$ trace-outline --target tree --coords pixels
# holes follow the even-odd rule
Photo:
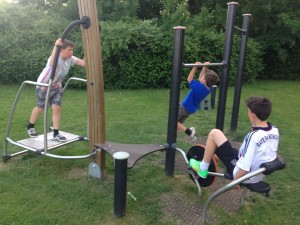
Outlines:
[[[161,16],[161,12],[163,9],[163,0],[139,0],[139,6],[137,10],[137,14],[138,18],[143,19],[147,19],[160,18]]]
[[[138,0],[97,0],[99,17],[100,21],[105,21],[109,20],[113,21],[117,21],[125,17],[136,18],[137,16]]]
[[[0,29],[1,33],[0,40],[0,50],[2,54],[0,56],[1,65],[0,70],[0,81],[3,83],[19,83],[25,79],[35,80],[40,71],[45,65],[46,61],[50,54],[55,40],[62,32],[68,21],[56,15],[48,15],[45,18],[45,13],[37,10],[29,6],[21,6],[18,4],[4,4],[0,9]]]
[[[52,9],[56,7],[66,6],[68,2],[68,0],[14,0],[12,1],[23,6],[31,6],[39,10],[43,11],[47,11],[52,8]]]

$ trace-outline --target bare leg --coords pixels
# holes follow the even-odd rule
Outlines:
[[[178,122],[177,125],[177,130],[180,130],[184,132],[186,131],[186,128],[182,123]]]
[[[59,105],[54,104],[52,105],[53,115],[53,129],[59,129],[60,124],[61,110],[61,106]]]
[[[35,107],[32,111],[30,119],[29,123],[30,122],[31,124],[35,124],[40,114],[43,110],[43,108],[41,108]]]
[[[222,131],[217,129],[214,129],[209,133],[205,148],[205,152],[203,160],[206,163],[210,163],[217,148],[227,141],[229,139],[227,139]]]

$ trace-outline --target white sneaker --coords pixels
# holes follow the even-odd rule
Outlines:
[[[35,130],[35,128],[29,128],[31,129],[27,129],[27,132],[30,137],[34,138],[38,137],[38,134]]]
[[[67,140],[67,138],[61,134],[59,133],[58,135],[54,136],[53,137],[54,142],[55,141],[62,142],[66,142]]]
[[[195,135],[196,133],[196,131],[194,127],[189,128],[191,131],[190,137],[193,142],[196,141],[197,141],[197,136]]]
[[[190,137],[192,138],[196,137],[195,136],[196,131],[194,127],[192,127],[188,129],[192,130],[191,131]]]

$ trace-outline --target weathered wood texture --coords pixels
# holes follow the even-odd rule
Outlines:
[[[94,144],[100,144],[105,143],[105,123],[104,84],[102,62],[101,47],[98,17],[97,9],[96,4],[96,0],[78,0],[78,3],[80,18],[87,15],[90,19],[91,23],[88,29],[82,29],[83,43],[85,57],[86,67],[87,87],[88,97],[89,137],[89,145],[91,152],[94,148]],[[97,152],[96,157],[96,163],[100,166],[102,179],[104,177],[105,165],[105,152],[103,151],[101,152]]]

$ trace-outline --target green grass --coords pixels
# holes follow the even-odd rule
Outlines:
[[[205,189],[202,196],[198,198],[196,186],[189,180],[187,176],[179,171],[175,171],[175,177],[166,177],[164,169],[165,154],[161,153],[150,154],[138,162],[133,169],[128,170],[128,190],[139,200],[135,201],[128,197],[125,217],[117,219],[113,217],[113,199],[114,177],[113,161],[110,156],[106,156],[106,169],[107,179],[99,180],[88,177],[87,172],[89,160],[62,160],[39,156],[29,153],[13,158],[6,163],[0,162],[0,225],[44,225],[121,224],[185,224],[171,217],[165,218],[163,213],[164,206],[161,200],[162,196],[173,194],[180,195],[196,204],[203,204],[208,195]],[[296,224],[300,217],[298,196],[300,196],[298,171],[300,148],[300,129],[298,129],[300,104],[299,82],[277,81],[261,81],[255,84],[243,85],[242,96],[237,132],[230,131],[230,125],[234,88],[229,88],[228,92],[224,130],[228,136],[235,140],[240,141],[250,128],[244,103],[246,97],[252,95],[263,95],[269,97],[273,102],[273,112],[269,121],[278,126],[280,133],[280,145],[279,152],[287,163],[286,169],[268,176],[266,180],[272,184],[271,198],[265,198],[258,195],[252,195],[238,213],[228,213],[218,208],[218,202],[214,200],[211,210],[219,215],[219,224]],[[106,140],[123,143],[166,143],[169,100],[169,90],[139,90],[131,91],[127,90],[109,91],[105,92]],[[61,127],[64,130],[86,135],[87,97],[85,91],[79,90],[69,90],[64,96]],[[25,127],[35,102],[34,89],[29,87],[24,92],[18,105],[11,129],[11,138],[26,138]],[[0,126],[1,146],[3,146],[7,122],[18,87],[1,85],[0,98],[1,109]],[[186,122],[187,126],[195,126],[199,136],[204,136],[215,126],[216,114],[216,109],[212,111],[201,111],[190,117]],[[87,154],[89,152],[87,142],[77,142],[52,151],[56,154],[67,155]],[[177,146],[187,151],[192,144],[186,142],[184,134],[178,133]],[[37,125],[38,132],[42,130],[42,116]],[[17,150],[15,146],[9,145],[9,151],[13,152]],[[182,98],[189,90],[181,90]]]

